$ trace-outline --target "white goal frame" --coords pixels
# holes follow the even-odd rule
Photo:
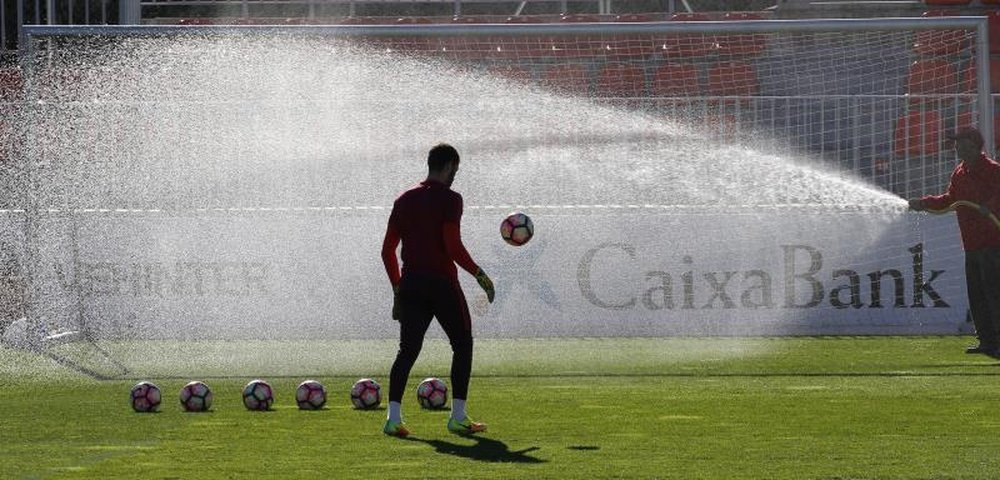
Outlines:
[[[687,22],[532,24],[493,24],[359,25],[231,26],[24,26],[20,40],[24,81],[24,102],[28,108],[25,117],[29,130],[34,121],[30,106],[39,101],[34,60],[40,51],[39,42],[58,37],[172,37],[237,36],[242,35],[359,37],[439,36],[482,37],[556,35],[611,35],[690,34],[734,34],[905,31],[938,30],[966,30],[975,32],[974,46],[977,77],[974,92],[978,124],[982,126],[987,151],[994,154],[993,106],[990,92],[988,26],[986,17],[957,16],[953,17],[855,19],[719,21]],[[33,280],[39,270],[39,219],[45,212],[36,195],[27,192],[24,208],[25,232],[25,280],[28,284],[26,304],[30,316],[34,308],[32,298],[39,298]],[[21,151],[29,185],[37,184],[41,166],[38,160],[38,148],[27,135]]]

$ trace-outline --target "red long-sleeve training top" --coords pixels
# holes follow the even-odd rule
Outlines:
[[[461,242],[460,225],[463,209],[462,196],[442,183],[432,180],[426,180],[402,193],[395,201],[389,219],[381,253],[386,272],[392,285],[396,287],[400,283],[401,274],[396,255],[396,248],[402,241],[402,274],[411,273],[437,275],[457,281],[456,263],[473,276],[479,269]]]
[[[987,206],[994,214],[1000,216],[1000,165],[983,154],[975,168],[970,168],[963,160],[953,171],[947,191],[940,195],[925,196],[921,200],[924,208],[936,210],[945,209],[955,201],[964,200]],[[964,250],[973,251],[991,247],[1000,247],[1000,230],[990,219],[974,209],[966,207],[957,207],[956,212]]]

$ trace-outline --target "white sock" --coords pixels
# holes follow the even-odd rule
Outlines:
[[[466,415],[466,412],[465,408],[466,404],[466,400],[462,399],[453,399],[453,403],[451,411],[451,418],[455,419],[460,421],[465,419]]]
[[[401,403],[399,402],[390,401],[388,409],[388,415],[387,420],[395,422],[401,422]]]

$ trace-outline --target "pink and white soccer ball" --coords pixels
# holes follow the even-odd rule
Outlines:
[[[369,378],[362,378],[353,385],[351,391],[351,400],[356,409],[372,409],[378,407],[381,402],[381,388],[378,382]]]
[[[432,377],[423,380],[417,387],[417,396],[419,404],[424,408],[429,409],[439,409],[444,407],[447,402],[447,385],[440,379]]]
[[[296,402],[299,408],[303,410],[317,410],[321,409],[325,406],[327,399],[327,395],[325,387],[319,382],[314,380],[306,380],[299,384],[296,391]]]
[[[249,382],[244,388],[242,394],[243,403],[248,410],[255,411],[264,411],[269,410],[274,400],[273,389],[265,380],[256,379]]]
[[[180,402],[185,411],[192,412],[199,412],[208,411],[211,407],[213,398],[213,394],[209,387],[204,383],[199,381],[192,381],[184,386],[180,392]]]
[[[519,212],[514,212],[507,216],[500,224],[500,232],[503,239],[509,244],[515,246],[521,246],[527,243],[533,236],[533,222],[526,214]]]
[[[132,408],[137,412],[153,412],[157,410],[161,402],[161,391],[155,384],[143,381],[137,384],[131,389],[130,398]]]

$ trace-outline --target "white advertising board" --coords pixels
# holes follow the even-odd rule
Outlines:
[[[534,218],[536,237],[522,248],[504,244],[497,228],[507,209],[466,207],[462,235],[473,258],[493,277],[498,294],[489,306],[470,275],[460,272],[478,336],[629,336],[951,334],[969,331],[961,245],[953,216],[845,211],[827,212],[791,208],[749,211],[662,209],[639,206],[523,209]],[[146,212],[42,217],[40,228],[35,312],[60,322],[82,322],[107,336],[127,338],[356,338],[396,336],[398,326],[390,319],[391,291],[379,256],[388,208],[369,207],[324,211],[319,209],[200,212],[186,215]],[[18,222],[9,217],[10,246],[19,242]]]

